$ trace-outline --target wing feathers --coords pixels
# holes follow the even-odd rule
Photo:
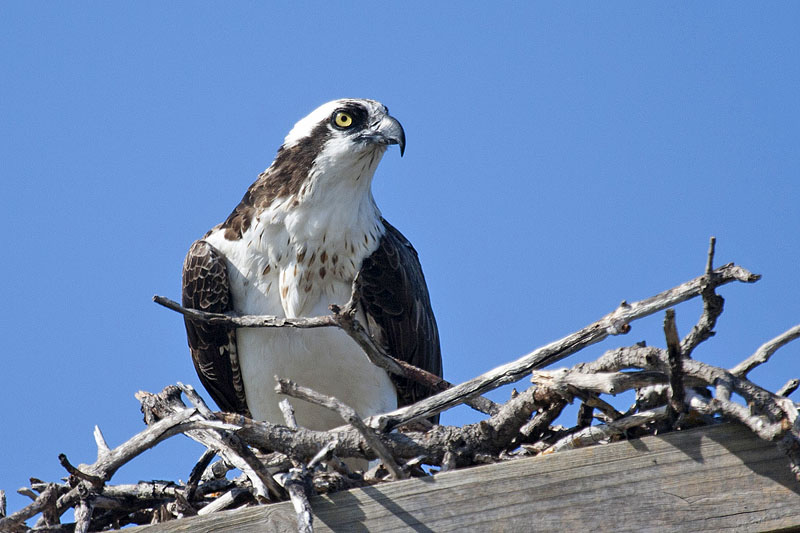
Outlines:
[[[188,342],[195,368],[204,386],[221,409],[228,412],[248,413],[243,384],[239,368],[235,330],[222,326],[214,326],[185,319]],[[210,312],[224,313],[232,309],[230,290],[225,261],[216,249],[205,241],[197,240],[191,247],[184,262],[182,300],[183,306]]]
[[[360,282],[359,293],[361,305],[366,315],[369,331],[393,356],[442,377],[442,365],[438,331],[423,273],[415,250],[400,232],[383,219],[386,231],[377,250],[363,262],[359,277]],[[392,376],[398,391],[398,406],[408,405],[430,395],[432,391],[423,385]]]

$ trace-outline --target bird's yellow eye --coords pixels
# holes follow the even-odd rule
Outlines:
[[[350,114],[340,111],[335,114],[334,121],[335,125],[342,128],[346,128],[350,127],[353,123],[353,118]]]

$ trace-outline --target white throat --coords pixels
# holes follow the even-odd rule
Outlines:
[[[381,214],[373,198],[371,187],[373,176],[387,147],[373,146],[356,153],[341,139],[334,138],[328,141],[318,157],[309,174],[308,181],[303,185],[296,198],[289,198],[275,206],[275,211],[282,211],[285,225],[292,239],[299,243],[305,243],[309,246],[328,244],[332,246],[344,246],[344,242],[366,235],[372,238],[378,237],[384,232],[380,220]],[[345,158],[338,155],[343,151],[349,151],[353,154]],[[325,236],[325,243],[319,242]]]
[[[348,157],[343,157],[337,140],[332,139],[325,146],[311,170],[308,178],[297,194],[279,198],[255,216],[241,240],[233,242],[224,240],[222,232],[213,233],[205,239],[221,250],[232,263],[231,283],[238,312],[253,314],[273,314],[294,317],[327,314],[331,303],[344,304],[350,296],[351,284],[364,259],[374,252],[385,230],[371,191],[371,180],[386,147],[372,147],[354,152],[350,145]]]

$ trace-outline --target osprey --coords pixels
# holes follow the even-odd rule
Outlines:
[[[380,102],[362,99],[343,99],[326,103],[298,122],[287,135],[272,164],[254,182],[228,218],[191,246],[183,266],[183,306],[218,313],[258,314],[291,317],[315,316],[329,313],[329,305],[348,302],[355,276],[359,274],[358,320],[391,355],[441,376],[442,370],[438,331],[417,253],[401,233],[382,218],[371,191],[372,177],[387,147],[396,143],[404,153],[405,135],[401,125]],[[300,330],[286,328],[234,329],[185,320],[189,347],[200,380],[221,409],[276,423],[283,421],[274,379],[275,374],[339,399],[364,416],[385,412],[429,396],[427,387],[394,377],[371,363],[358,345],[343,332],[335,328]],[[293,401],[298,424],[311,429],[324,430],[343,424],[338,415],[316,405]]]

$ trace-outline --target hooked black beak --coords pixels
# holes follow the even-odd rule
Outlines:
[[[362,141],[386,145],[391,145],[395,144],[399,145],[401,156],[403,156],[405,148],[405,134],[402,125],[393,117],[387,114],[379,122],[362,133],[359,137]]]

